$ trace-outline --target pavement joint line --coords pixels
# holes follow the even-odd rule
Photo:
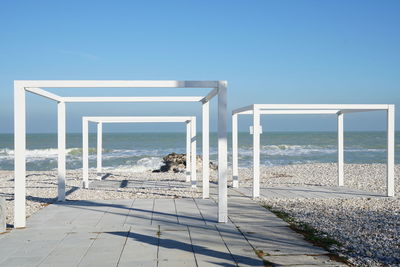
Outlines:
[[[94,237],[90,245],[86,250],[85,253],[84,253],[76,266],[78,267],[82,262],[85,257],[89,251],[90,249],[93,245],[95,241],[96,240],[97,240],[99,236],[101,233],[102,232],[98,232],[96,235],[95,239]]]
[[[198,263],[195,251],[193,245],[193,243],[191,235],[189,226],[187,226],[187,227],[189,238],[191,245],[192,250],[194,257],[196,266],[198,267]]]
[[[176,204],[176,200],[174,198],[173,200],[174,204],[175,212],[177,219],[178,224],[180,224],[179,217]]]
[[[219,235],[228,251],[230,255],[234,262],[235,262],[236,266],[239,266],[238,263],[235,258],[232,254],[231,249],[230,251],[229,247],[225,241],[222,235],[217,226],[218,225],[213,226],[215,227],[219,234]]]
[[[133,208],[134,202],[135,204],[136,199],[133,199],[133,200],[129,208],[129,212],[128,213],[125,217],[125,219],[123,225],[124,226],[126,224],[127,220],[130,215]]]
[[[151,219],[150,224],[153,225],[154,210],[155,204],[155,199],[153,199],[152,211],[151,215]]]
[[[52,252],[56,250],[56,249],[66,238],[69,234],[68,231],[60,241],[59,239],[59,241],[47,255],[36,265],[38,266],[44,262],[49,256]]]
[[[116,266],[116,267],[119,266],[120,261],[123,253],[125,249],[127,241],[129,237],[131,231],[131,227],[129,227],[129,229],[127,233],[123,247],[121,250]]]
[[[200,208],[199,207],[197,202],[195,198],[193,198],[193,200],[199,212],[200,216],[201,216],[204,223],[206,226],[206,220],[205,220]]]
[[[159,266],[159,256],[160,244],[160,240],[161,232],[160,225],[158,225],[158,229],[157,236],[158,237],[157,242],[157,262],[156,260],[157,264],[157,267]]]
[[[100,217],[95,226],[96,227],[97,227],[99,223],[100,223],[102,219],[105,215],[107,212],[108,214],[108,212],[111,208],[111,206],[114,202],[113,200],[111,203],[111,205],[109,205],[108,206],[106,210],[104,211],[103,212],[102,216]]]

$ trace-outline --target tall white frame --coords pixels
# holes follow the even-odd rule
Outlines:
[[[325,114],[337,114],[337,131],[338,153],[338,179],[337,177],[338,186],[344,186],[344,129],[343,122],[345,113],[377,111],[382,110],[387,112],[387,196],[392,197],[395,195],[394,188],[394,159],[395,137],[395,105],[387,104],[254,104],[249,106],[244,107],[233,110],[232,115],[232,186],[236,188],[239,186],[238,177],[238,115],[249,114],[253,114],[253,187],[252,194],[253,198],[259,197],[260,193],[260,136],[261,132],[260,115],[287,114],[295,114],[299,115],[310,114],[318,115]]]
[[[26,223],[26,134],[26,91],[39,95],[58,102],[58,200],[65,201],[65,114],[65,103],[78,102],[196,102],[202,102],[203,130],[203,163],[205,167],[205,171],[203,174],[203,187],[208,184],[209,162],[205,162],[209,159],[209,138],[208,125],[209,107],[208,103],[213,97],[218,96],[218,222],[228,222],[227,195],[227,99],[227,81],[124,81],[112,81],[108,80],[98,81],[86,80],[82,81],[66,80],[53,81],[49,80],[35,81],[14,81],[14,170],[15,174],[14,195],[14,227],[17,228],[25,227]],[[213,89],[205,97],[187,96],[135,97],[62,97],[41,88],[209,88]]]
[[[97,168],[98,178],[102,176],[98,176],[102,171],[102,125],[105,123],[178,123],[178,122],[187,124],[186,125],[186,182],[191,182],[191,187],[194,188],[197,186],[196,167],[196,116],[123,116],[125,117],[117,116],[86,116],[82,118],[82,146],[83,155],[82,159],[83,165],[82,171],[83,171],[83,188],[89,188],[89,161],[88,157],[89,153],[89,122],[93,122],[97,124]]]

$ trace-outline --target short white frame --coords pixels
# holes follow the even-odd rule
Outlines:
[[[115,116],[84,116],[82,119],[82,154],[83,188],[89,188],[89,122],[93,122],[97,124],[97,178],[101,181],[102,165],[102,126],[106,123],[186,123],[186,182],[191,182],[191,187],[193,188],[197,187],[196,167],[196,116]]]
[[[209,102],[213,97],[218,96],[218,211],[218,222],[228,222],[227,195],[227,81],[179,81],[169,80],[165,81],[115,80],[103,80],[99,81],[93,80],[15,80],[14,85],[14,170],[15,175],[14,184],[14,228],[20,228],[25,227],[26,223],[26,103],[26,91],[33,93],[58,102],[58,201],[65,201],[65,160],[66,156],[65,149],[65,119],[65,103],[72,102],[192,102],[202,102],[203,132],[202,142],[203,154],[203,194],[208,194],[207,189],[209,179]],[[47,91],[41,88],[206,88],[213,89],[205,96],[166,96],[144,97],[63,97]]]
[[[392,197],[395,195],[394,186],[394,159],[395,137],[395,105],[389,104],[254,104],[249,106],[244,107],[233,110],[232,115],[232,186],[236,188],[239,186],[238,175],[238,115],[249,114],[253,114],[253,188],[252,195],[254,199],[260,196],[260,136],[261,132],[260,115],[287,114],[297,115],[312,114],[316,115],[327,114],[337,114],[337,131],[338,153],[338,186],[344,186],[344,132],[343,121],[345,113],[376,111],[382,110],[387,112],[387,196]]]

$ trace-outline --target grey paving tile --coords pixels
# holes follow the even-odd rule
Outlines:
[[[158,245],[159,241],[158,232],[159,228],[154,226],[149,225],[147,226],[132,226],[126,240],[126,243],[120,257],[119,262],[119,266],[137,266],[153,266],[157,265],[157,259]],[[135,265],[128,265],[134,263]]]
[[[93,244],[89,248],[84,256],[78,266],[94,266],[95,264],[105,266],[116,266],[119,260],[121,254],[126,242],[129,232],[124,229],[119,230],[109,231],[101,231],[95,238]]]
[[[224,266],[235,266],[236,264],[233,257],[226,246],[218,231],[215,227],[208,227],[204,228],[196,227],[189,227],[190,234],[194,252],[199,266],[211,266],[215,265]]]
[[[35,266],[35,263],[38,263],[41,259],[41,257],[40,256],[20,257],[16,256],[14,257],[10,257],[6,259],[2,262],[0,264],[1,267],[28,267]]]
[[[154,205],[152,221],[152,225],[174,224],[178,224],[178,220],[176,214],[175,204],[174,199],[155,199],[154,201]]]
[[[97,226],[123,226],[125,223],[131,211],[131,208],[134,202],[134,200],[115,200],[107,210],[101,218],[98,223]]]
[[[129,214],[125,222],[126,225],[151,225],[151,222],[153,214],[154,199],[135,199]]]
[[[201,213],[204,220],[207,225],[213,225],[217,223],[218,223],[217,212],[218,214],[218,208],[216,204],[213,200],[209,199],[195,199],[196,205],[197,203],[198,208]]]
[[[206,225],[205,221],[203,219],[202,215],[199,210],[196,204],[194,199],[190,198],[184,198],[182,199],[175,199],[175,203],[177,212],[178,220],[180,224],[189,225],[195,225],[202,226]]]
[[[83,257],[98,235],[98,230],[90,230],[92,231],[69,232],[66,237],[61,241],[47,257],[42,260],[39,266],[55,266],[62,265],[77,266]]]
[[[158,258],[159,262],[166,261],[170,261],[183,260],[187,262],[193,261],[194,263],[195,259],[191,242],[189,235],[188,228],[173,229],[160,227],[159,243]]]

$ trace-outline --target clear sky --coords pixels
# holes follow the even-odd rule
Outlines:
[[[315,0],[269,1],[265,0],[159,1],[36,1],[0,0],[0,132],[13,132],[13,80],[24,79],[103,79],[144,80],[148,79],[195,80],[229,80],[229,110],[254,103],[392,103],[400,106],[400,1],[376,1],[356,0],[330,1]],[[78,132],[81,128],[81,115],[200,115],[200,104],[90,104],[68,104],[68,132]],[[277,116],[263,119],[263,124],[271,130],[335,130],[335,117]],[[29,132],[54,132],[56,128],[56,105],[50,101],[29,94],[27,128]],[[53,89],[61,95],[204,95],[205,90],[154,90],[142,92],[138,90],[113,90]],[[384,113],[379,112],[368,115],[349,115],[344,122],[348,130],[383,130],[385,126]],[[160,126],[123,126],[105,128],[110,131],[161,130]],[[161,129],[181,131],[180,125],[172,125]],[[249,120],[244,118],[240,123],[242,131],[248,126]],[[217,107],[214,101],[212,108],[214,115]],[[215,131],[215,118],[211,126]]]

